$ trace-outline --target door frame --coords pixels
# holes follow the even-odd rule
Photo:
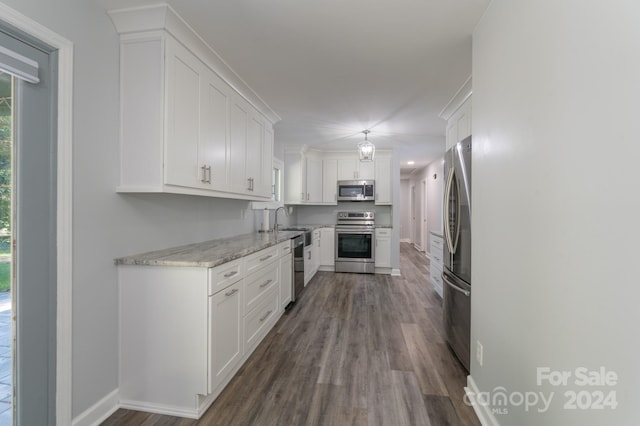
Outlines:
[[[427,225],[428,227],[427,208],[428,199],[427,188],[426,176],[425,178],[421,180],[421,197],[422,195],[421,209],[420,213],[421,213],[420,221],[421,227],[421,243],[424,253],[428,253],[427,246],[428,248],[428,232]]]
[[[56,137],[57,151],[57,192],[56,207],[57,267],[56,346],[56,424],[72,424],[72,418],[72,211],[72,132],[73,66],[73,43],[70,41],[4,4],[0,2],[0,20],[53,47],[58,50],[57,103],[57,133]]]

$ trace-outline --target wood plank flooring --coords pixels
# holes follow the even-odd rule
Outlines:
[[[443,333],[441,300],[434,292],[429,277],[428,260],[407,243],[401,243],[401,277],[376,275],[317,273],[295,306],[284,315],[200,420],[194,420],[118,409],[103,425],[322,425],[332,426],[353,425],[415,426],[480,425],[472,409],[463,402],[466,373],[446,344]]]

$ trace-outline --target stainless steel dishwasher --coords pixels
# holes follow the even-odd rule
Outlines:
[[[291,303],[285,308],[289,310],[294,302],[299,298],[300,294],[304,288],[304,257],[305,235],[302,234],[292,239],[292,247],[294,259],[293,264],[293,273],[292,294]]]

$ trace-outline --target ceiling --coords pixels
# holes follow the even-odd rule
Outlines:
[[[170,4],[253,90],[283,119],[275,126],[276,140],[286,144],[296,144],[328,150],[353,150],[364,139],[363,130],[370,129],[369,139],[378,148],[392,148],[397,151],[402,170],[417,169],[442,156],[445,148],[445,123],[438,115],[471,74],[471,33],[490,0],[270,0],[167,0]],[[152,0],[99,0],[107,10],[159,3]],[[415,165],[406,165],[411,159]]]

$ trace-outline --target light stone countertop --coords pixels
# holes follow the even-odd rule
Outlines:
[[[115,259],[116,265],[177,266],[204,267],[214,267],[251,254],[261,250],[288,240],[302,233],[299,231],[278,231],[280,232],[258,233],[259,232],[221,239],[207,241],[133,255]]]

